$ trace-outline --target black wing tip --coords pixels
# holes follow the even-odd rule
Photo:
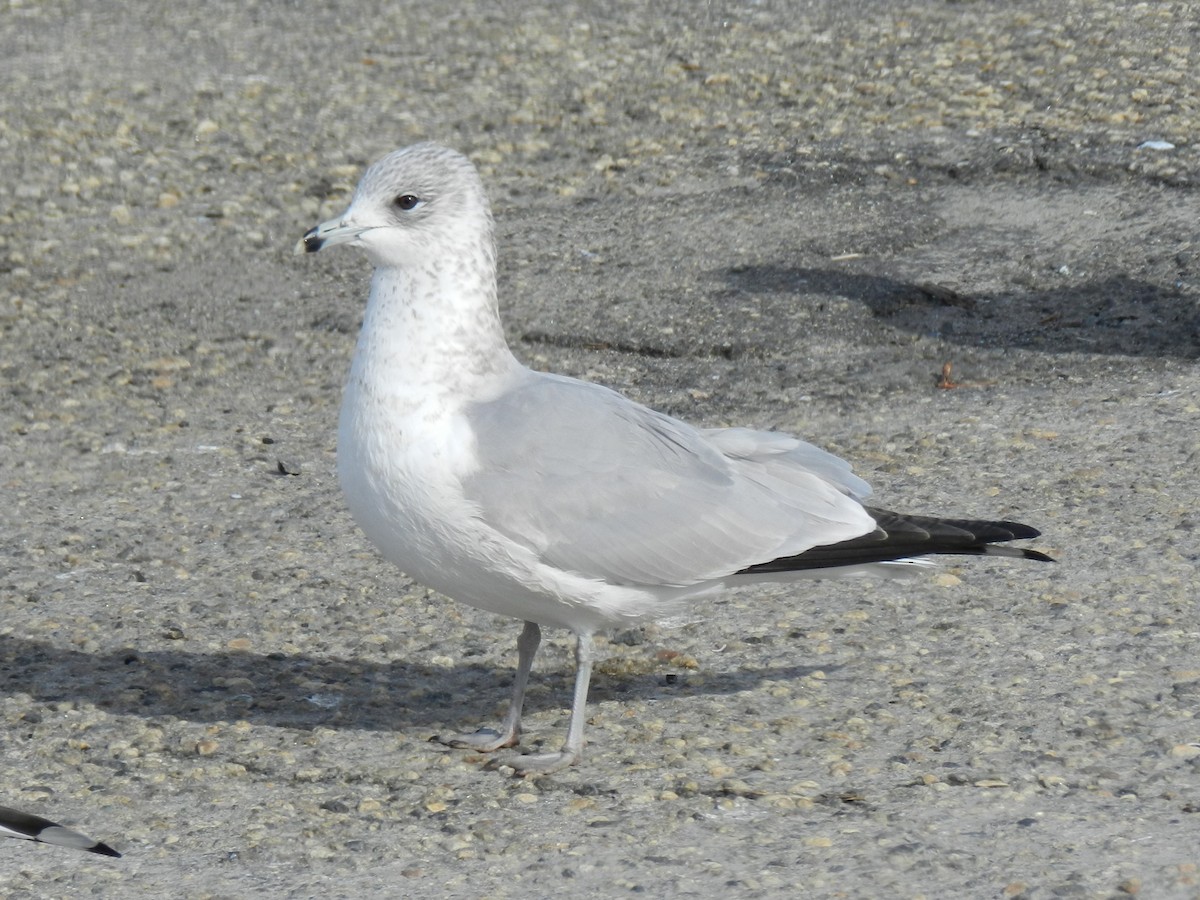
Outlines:
[[[1016,522],[1010,521],[998,521],[994,522],[987,522],[986,524],[1001,528],[1011,533],[1011,537],[1007,540],[1019,540],[1032,539],[1041,536],[1041,531],[1031,526]]]
[[[109,857],[116,858],[121,858],[122,854],[102,842],[97,842],[95,845],[86,849],[90,852]]]
[[[297,248],[299,252],[302,245],[302,251],[306,253],[315,253],[322,249],[324,245],[324,240],[318,233],[318,229],[314,227],[307,232],[301,239],[300,244]]]
[[[50,846],[56,846],[93,853],[119,859],[122,855],[104,842],[97,841],[79,832],[46,818],[0,805],[0,833],[12,837]]]
[[[1007,521],[991,523],[1011,533],[1011,537],[1003,540],[1024,540],[1033,539],[1041,536],[1041,530],[1022,523]],[[1005,548],[1017,550],[1023,558],[1041,562],[1058,562],[1054,558],[1040,551],[1024,548]]]
[[[747,567],[735,574],[760,574],[822,569],[831,569],[939,555],[962,555],[1003,557],[1053,563],[1053,558],[1040,551],[1008,546],[1006,542],[1038,538],[1041,530],[1022,523],[1004,520],[945,518],[897,513],[877,508],[865,507],[866,512],[874,518],[878,527],[872,533],[833,544],[814,547],[796,556],[784,557]]]

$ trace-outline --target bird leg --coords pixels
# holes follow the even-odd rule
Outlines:
[[[511,754],[495,760],[494,765],[512,766],[517,775],[539,775],[559,771],[576,763],[581,759],[584,743],[583,735],[585,722],[586,704],[594,658],[594,642],[591,634],[578,634],[575,652],[576,674],[570,723],[565,742],[560,752],[521,755]]]
[[[518,652],[518,666],[508,712],[499,729],[482,728],[472,733],[455,734],[444,736],[436,736],[433,740],[455,748],[487,752],[516,745],[519,741],[523,702],[535,654],[539,646],[541,635],[539,626],[535,623],[526,621],[517,642]]]

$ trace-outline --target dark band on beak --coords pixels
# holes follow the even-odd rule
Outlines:
[[[371,229],[347,221],[346,217],[321,223],[308,230],[295,246],[295,254],[318,252],[328,246],[356,242],[362,234]]]

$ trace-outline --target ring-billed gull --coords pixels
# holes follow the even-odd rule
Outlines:
[[[1044,554],[994,543],[1036,537],[1039,531],[1018,523],[900,515],[863,505],[871,489],[841,459],[788,435],[740,428],[697,429],[597,385],[528,369],[510,353],[499,321],[492,218],[483,184],[468,158],[428,142],[390,153],[366,170],[345,213],[308,230],[296,249],[304,253],[343,243],[361,247],[375,267],[370,294],[345,391],[338,433],[337,467],[344,494],[358,524],[383,555],[416,580],[469,605],[524,620],[510,709],[500,728],[438,739],[455,746],[490,751],[517,744],[524,693],[542,625],[566,627],[576,634],[576,684],[567,738],[561,752],[504,759],[520,773],[547,773],[576,762],[582,754],[585,705],[593,659],[593,633],[606,626],[678,613],[698,597],[752,583],[805,577],[902,571],[932,554],[998,555],[1049,561]]]
[[[121,857],[119,853],[107,845],[47,819],[6,807],[0,806],[0,836],[4,836],[73,848],[113,857]]]

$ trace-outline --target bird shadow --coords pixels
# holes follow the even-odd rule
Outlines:
[[[779,294],[786,297],[841,297],[865,304],[877,319],[894,327],[963,344],[985,347],[1023,348],[1053,353],[1077,352],[1147,356],[1200,357],[1200,304],[1177,288],[1117,275],[1056,288],[971,293],[941,285],[908,281],[878,274],[769,264],[730,267],[713,274],[734,294]]]
[[[319,727],[371,731],[400,731],[448,726],[475,726],[495,716],[497,705],[505,701],[515,672],[511,666],[497,667],[473,663],[444,667],[404,661],[382,663],[340,658],[253,652],[125,651],[93,654],[17,637],[0,636],[0,695],[25,694],[42,703],[88,702],[112,714],[145,717],[170,717],[194,722],[247,721],[257,725],[309,730]],[[597,672],[593,678],[592,698],[651,700],[749,692],[762,682],[797,679],[816,671],[817,667],[784,665],[705,673],[703,679],[680,674],[680,669],[616,675]],[[534,674],[538,682],[568,705],[573,669],[554,662]],[[39,714],[30,710],[25,721]]]

